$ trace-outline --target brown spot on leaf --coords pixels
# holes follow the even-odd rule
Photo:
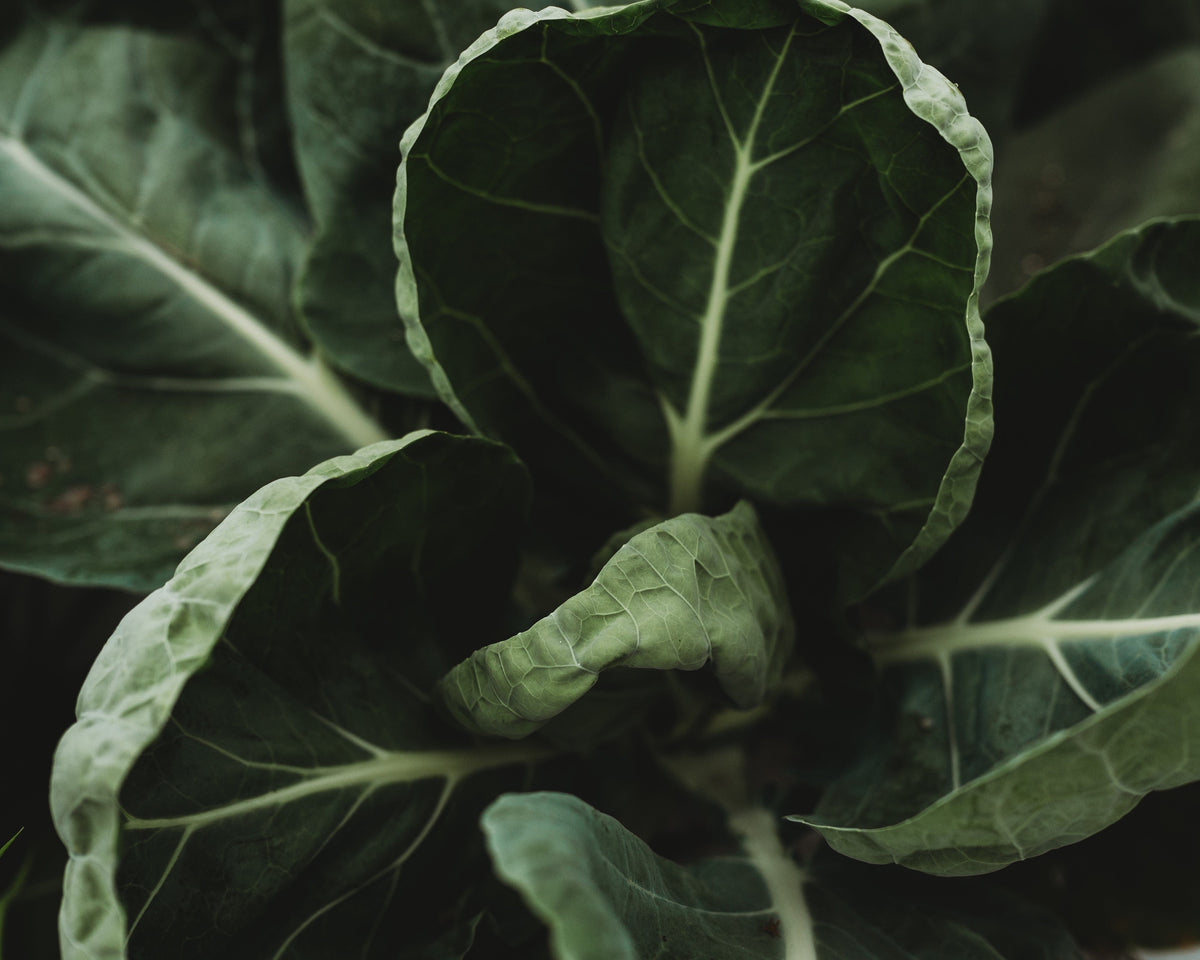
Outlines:
[[[29,465],[26,471],[25,478],[27,486],[31,489],[41,489],[46,485],[50,478],[52,471],[51,465],[43,461],[36,461]]]
[[[99,491],[99,496],[101,504],[106,511],[114,511],[120,509],[123,505],[123,498],[117,487],[112,483],[102,485]]]
[[[50,513],[58,515],[74,515],[82,511],[92,499],[94,495],[94,489],[88,485],[78,485],[69,488],[48,503],[47,508]]]

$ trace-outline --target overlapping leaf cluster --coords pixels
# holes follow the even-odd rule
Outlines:
[[[1073,3],[1028,0],[1021,15],[902,0],[647,0],[513,10],[503,1],[207,0],[171,10],[130,0],[21,0],[0,24],[0,564],[30,576],[143,593],[95,658],[55,757],[49,804],[67,856],[57,934],[63,958],[670,958],[1077,957],[1081,948],[1037,894],[971,878],[1102,834],[1149,793],[1200,781],[1200,519],[1199,190],[1194,180],[1199,25],[1180,4],[1171,36],[1147,31],[1148,54],[1111,86],[1097,81],[1040,127],[1025,88],[1040,76],[986,65],[1033,62]],[[1141,100],[1161,92],[1136,161],[1155,186],[1099,201],[1077,146],[1101,106]],[[0,908],[23,896],[29,856]]]

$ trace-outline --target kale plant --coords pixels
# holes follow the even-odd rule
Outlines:
[[[22,872],[0,905],[26,917],[17,950],[55,950],[38,903],[54,903],[63,960],[323,960],[327,958],[628,960],[1065,958],[1200,937],[1196,881],[1156,904],[1076,882],[1088,851],[1115,872],[1130,813],[1200,779],[1200,82],[1200,16],[1183,0],[1137,18],[1106,75],[1087,57],[1111,38],[1075,0],[960,5],[940,0],[660,0],[515,10],[501,0],[196,0],[186,4],[18,0],[0,15],[0,551],[19,641],[44,619],[66,659],[90,664],[71,725],[59,716],[48,803],[60,843],[4,859]],[[1137,118],[1139,135],[1119,163],[1097,150],[1115,117]],[[1074,58],[1075,79],[1048,93],[1055,63]],[[1186,815],[1170,842],[1196,844]]]

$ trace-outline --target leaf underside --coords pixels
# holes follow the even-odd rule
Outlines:
[[[72,856],[64,883],[63,940],[66,957],[204,957],[325,956],[352,948],[363,957],[411,957],[449,933],[465,944],[478,909],[462,877],[481,877],[482,845],[461,843],[483,806],[497,791],[521,784],[520,768],[537,754],[524,746],[479,750],[437,719],[429,692],[454,655],[436,613],[454,606],[461,575],[479,580],[478,607],[459,611],[456,621],[474,635],[498,629],[527,494],[526,474],[507,451],[493,443],[426,433],[388,442],[269,485],[241,506],[183,563],[173,579],[134,609],[105,648],[80,695],[80,721],[67,732],[56,755],[51,794],[56,825]]]

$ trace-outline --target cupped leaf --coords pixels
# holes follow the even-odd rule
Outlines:
[[[242,10],[243,34],[230,35],[215,15],[162,29],[52,17],[18,2],[0,40],[0,472],[0,563],[60,580],[148,590],[164,581],[176,563],[235,503],[272,478],[306,469],[319,460],[383,439],[387,434],[311,351],[289,308],[293,279],[306,242],[307,225],[294,202],[264,171],[278,160],[258,153],[283,117],[256,102],[262,18],[257,4]]]
[[[305,260],[299,288],[300,310],[307,329],[333,362],[369,383],[410,394],[433,395],[426,371],[408,351],[394,298],[395,259],[390,244],[390,205],[402,133],[424,110],[438,78],[455,57],[513,5],[503,0],[450,0],[436,4],[409,0],[383,5],[362,0],[286,0],[284,39],[290,114],[297,142],[297,160],[317,229]]]
[[[669,960],[771,958],[791,960],[996,960],[1000,958],[1076,958],[1080,955],[1065,932],[1052,919],[1005,896],[978,890],[962,904],[939,904],[939,891],[905,889],[870,875],[873,871],[834,869],[825,873],[801,869],[779,841],[775,818],[764,809],[749,809],[732,819],[745,848],[742,856],[702,861],[683,867],[659,856],[615,820],[567,794],[537,793],[504,795],[485,811],[482,822],[497,874],[520,892],[529,906],[549,927],[551,950],[556,960]]]
[[[527,475],[508,450],[486,441],[420,432],[324,463],[303,476],[274,481],[242,504],[184,560],[174,578],[129,613],[100,655],[80,695],[77,722],[63,737],[55,758],[51,795],[55,823],[70,854],[60,925],[64,958],[213,957],[458,957],[473,925],[472,867],[483,861],[482,845],[463,842],[480,810],[499,791],[521,785],[521,765],[538,754],[525,744],[482,750],[437,718],[429,691],[455,657],[454,644],[496,631],[503,617],[527,492]]]
[[[582,699],[607,670],[618,668],[653,670],[697,670],[711,662],[718,683],[734,704],[745,709],[760,704],[778,683],[793,641],[793,625],[781,573],[752,506],[744,502],[717,519],[686,513],[635,535],[602,568],[593,583],[526,631],[480,649],[449,672],[439,685],[440,696],[456,720],[471,732],[515,738],[527,736]],[[620,697],[615,704],[602,702],[595,708],[613,722],[629,718],[630,702]],[[605,720],[592,718],[589,725],[603,729]]]
[[[882,599],[870,613],[876,625],[891,615],[895,627],[866,636],[895,708],[859,766],[831,789],[808,821],[843,853],[874,862],[895,861],[933,873],[980,873],[1088,836],[1122,816],[1146,793],[1200,779],[1200,526],[1200,379],[1200,290],[1194,268],[1200,220],[1155,223],[1048,271],[988,313],[991,345],[1007,374],[995,397],[1007,424],[993,450],[971,517],[894,608]]]
[[[467,424],[510,441],[537,473],[607,502],[618,497],[681,514],[743,495],[789,507],[845,507],[832,547],[846,560],[847,592],[856,594],[923,561],[964,516],[990,435],[990,366],[976,304],[990,249],[990,144],[957,91],[885,24],[842,3],[716,3],[643,2],[616,9],[511,13],[445,73],[426,115],[405,134],[396,201],[397,294],[414,352],[428,365],[439,392]]]

